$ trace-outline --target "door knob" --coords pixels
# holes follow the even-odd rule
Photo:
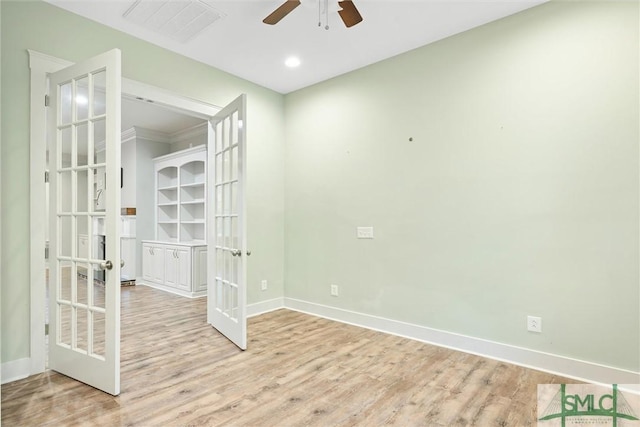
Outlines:
[[[105,270],[111,270],[113,267],[113,265],[111,261],[109,260],[105,261],[104,261],[99,264],[100,269]]]
[[[231,251],[231,255],[235,257],[236,256],[241,256],[241,251],[238,249],[232,249]]]

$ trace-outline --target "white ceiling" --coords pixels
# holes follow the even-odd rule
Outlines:
[[[316,83],[518,12],[545,2],[543,0],[353,0],[365,21],[347,30],[336,12],[330,13],[328,30],[318,26],[318,0],[303,0],[303,4],[274,26],[263,24],[262,20],[285,0],[244,0],[226,1],[204,0],[225,16],[186,43],[181,43],[125,20],[122,16],[135,0],[45,0],[50,3],[157,45],[210,65],[281,93],[287,93]],[[303,63],[297,68],[291,70],[284,65],[285,58],[296,54]]]

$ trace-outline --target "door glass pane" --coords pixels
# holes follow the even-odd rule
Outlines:
[[[237,180],[238,178],[237,170],[238,168],[238,147],[236,146],[231,149],[230,167],[231,179],[233,180]]]
[[[89,201],[88,186],[88,170],[78,170],[76,174],[77,184],[76,207],[76,212],[84,213],[89,212],[88,205]]]
[[[92,301],[92,306],[103,309],[105,308],[105,285],[96,280],[94,280],[93,284]],[[93,270],[95,279],[95,275],[103,270],[99,270],[97,266],[94,266]]]
[[[230,180],[230,150],[226,150],[224,151],[223,164],[223,179],[225,182]]]
[[[238,115],[237,111],[232,114],[231,119],[231,130],[230,128],[231,136],[230,134],[231,140],[231,144],[237,144],[238,142]]]
[[[72,213],[72,200],[71,196],[72,178],[72,171],[66,171],[58,174],[58,199],[59,203],[58,205],[59,213]]]
[[[72,216],[60,216],[58,220],[59,221],[58,244],[58,250],[59,256],[66,257],[72,257]]]
[[[89,279],[88,277],[90,265],[87,263],[82,262],[78,262],[77,264],[77,268],[78,282],[83,281],[86,283],[90,280]],[[85,299],[83,303],[87,304],[89,299]]]
[[[229,147],[229,139],[230,141],[229,134],[230,127],[229,124],[229,120],[228,118],[223,120],[222,125],[223,149],[225,149]]]
[[[107,183],[106,184],[105,167],[99,167],[92,170],[94,171],[93,179],[94,183],[93,194],[93,199],[91,202],[92,212],[104,212],[106,205],[106,195],[105,190]]]
[[[235,284],[231,286],[231,306],[230,315],[232,319],[237,319],[238,315],[238,288],[237,284],[233,283]]]
[[[223,284],[222,280],[216,280],[215,285],[215,308],[218,310],[222,311],[223,307]]]
[[[88,240],[87,233],[88,235],[89,216],[76,216],[76,230],[77,248],[75,256],[79,258],[87,259],[89,254],[88,251]]]
[[[231,224],[231,229],[230,233],[231,237],[231,244],[233,248],[240,248],[240,243],[238,239],[238,218],[236,217],[232,217],[230,218]]]
[[[221,249],[216,249],[216,255],[215,276],[216,278],[220,278],[223,276],[224,272],[223,257],[224,251]]]
[[[68,168],[72,166],[72,127],[69,127],[59,130],[60,134],[60,145],[59,160],[58,160],[60,168]]]
[[[231,218],[227,217],[225,218],[224,219],[224,246],[228,248],[235,248],[232,246],[231,235]]]
[[[58,299],[67,301],[71,301],[71,290],[72,284],[71,280],[72,274],[72,263],[69,261],[60,261],[59,264],[59,278]]]
[[[88,310],[79,306],[76,310],[76,349],[81,351],[86,352],[88,348]]]
[[[89,304],[88,295],[88,291],[87,287],[88,283],[86,279],[80,275],[81,268],[86,268],[86,264],[78,264],[78,272],[76,280],[76,302],[85,305]]]
[[[224,272],[223,278],[224,280],[228,280],[228,276],[230,275],[231,269],[231,260],[232,256],[230,252],[231,251],[224,251]]]
[[[72,310],[70,305],[66,304],[59,304],[58,307],[59,313],[59,317],[57,327],[57,342],[64,345],[71,346],[71,316]]]
[[[222,154],[223,153],[220,153],[215,156],[216,161],[216,166],[215,164],[216,170],[216,174],[215,172],[216,177],[216,181],[219,182],[222,180],[223,169]]]
[[[229,206],[230,211],[229,213],[233,215],[238,213],[237,206],[238,193],[237,189],[238,187],[238,183],[233,181],[230,185],[230,208]]]
[[[103,312],[93,311],[92,314],[93,340],[93,348],[92,355],[103,357],[105,356],[105,316]]]
[[[221,185],[217,185],[219,186],[216,186],[215,195],[216,199],[215,200],[215,211],[216,215],[220,215],[222,214],[223,198],[222,192],[223,190]]]
[[[106,82],[106,72],[104,71],[93,74],[93,116],[105,115],[106,109],[106,96],[105,92]]]
[[[221,152],[222,148],[222,125],[223,124],[219,123],[215,125],[215,137],[216,141],[215,148],[216,153],[217,153]]]
[[[228,184],[223,184],[223,197],[222,210],[223,214],[227,215],[230,214],[230,206],[231,208],[230,199],[230,185]]]
[[[76,95],[75,99],[76,107],[76,119],[79,121],[88,119],[89,92],[88,94],[88,77],[84,77],[77,80],[76,83]]]
[[[72,119],[72,87],[70,82],[60,86],[59,101],[59,114],[60,120],[59,125],[65,125],[71,123]]]
[[[89,127],[87,123],[83,123],[83,124],[76,126],[76,140],[77,146],[76,151],[77,155],[76,166],[83,166],[87,165],[88,145],[88,136]]]
[[[93,137],[94,151],[92,161],[93,159],[93,164],[105,163],[105,155],[104,148],[105,150],[106,128],[106,119],[101,119],[93,122]]]

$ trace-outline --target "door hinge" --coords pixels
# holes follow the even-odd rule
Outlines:
[[[45,260],[48,260],[49,258],[49,248],[47,245],[45,248]]]
[[[49,171],[45,171],[44,181],[45,183],[49,183]]]
[[[48,107],[50,104],[50,99],[49,95],[45,95],[45,107]]]
[[[49,325],[47,322],[45,325],[45,336],[48,335],[49,335]]]

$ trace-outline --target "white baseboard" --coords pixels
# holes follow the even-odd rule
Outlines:
[[[177,295],[184,297],[191,298],[200,298],[208,296],[206,290],[193,293],[174,288],[167,286],[151,283],[153,282],[148,282],[141,278],[135,278],[136,285],[144,286],[152,288]]]
[[[293,310],[357,326],[408,338],[439,346],[477,355],[590,383],[613,384],[640,384],[640,373],[548,353],[444,331],[361,313],[341,309],[291,298],[284,298],[284,307]]]
[[[23,358],[17,360],[6,362],[1,364],[0,368],[0,372],[1,384],[7,383],[26,378],[30,375],[31,362],[31,358]]]
[[[285,308],[284,303],[284,297],[277,298],[263,301],[247,305],[246,308],[247,317],[253,317],[258,315],[263,314],[283,308]]]

